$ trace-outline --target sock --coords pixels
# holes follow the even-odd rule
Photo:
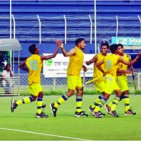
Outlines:
[[[121,100],[125,99],[127,95],[123,92],[121,98],[120,96],[120,100]]]
[[[129,101],[130,103],[129,96],[127,95],[123,96],[126,97],[124,99],[125,111],[127,112],[130,108]]]
[[[37,113],[40,114],[41,114],[42,111],[43,99],[42,97],[38,97],[37,100]]]
[[[113,100],[112,103],[111,107],[111,111],[114,111],[115,110],[117,105],[120,100],[120,98],[116,96]]]
[[[65,95],[61,95],[63,96],[59,98],[58,101],[54,103],[54,107],[58,108],[58,106],[62,104],[62,103],[68,99],[68,97],[66,93]]]
[[[92,105],[91,106],[93,109],[97,106],[99,105],[100,101],[99,97],[97,98],[96,99]]]
[[[82,96],[76,96],[76,112],[81,112],[82,111],[81,107],[82,109]]]
[[[94,112],[99,112],[103,105],[100,101],[98,105],[98,106],[95,107]]]
[[[34,101],[32,96],[28,97],[26,97],[20,100],[17,100],[16,103],[18,105],[30,103]]]
[[[99,103],[98,104],[94,110],[94,112],[99,112],[103,105],[106,103],[107,99],[106,99],[102,96],[100,96],[96,99],[98,100],[99,98]]]

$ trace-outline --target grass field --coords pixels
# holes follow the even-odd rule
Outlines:
[[[97,119],[91,115],[88,109],[89,105],[91,104],[93,100],[96,96],[88,95],[84,97],[83,108],[90,116],[86,118],[74,118],[75,104],[75,95],[71,98],[65,103],[59,107],[58,114],[56,118],[53,117],[48,104],[57,100],[59,96],[48,96],[44,98],[44,102],[48,105],[46,109],[46,113],[50,116],[46,119],[38,119],[34,118],[36,111],[36,102],[31,104],[23,105],[17,108],[14,113],[10,113],[10,105],[11,97],[1,97],[0,100],[0,140],[141,140],[141,96],[137,95],[131,95],[131,103],[134,109],[138,114],[134,116],[124,116],[124,109],[123,102],[119,103],[117,110],[120,116],[119,118],[115,118],[107,114],[101,119]],[[102,111],[106,113],[105,109],[103,107]],[[22,97],[13,97],[17,99]]]

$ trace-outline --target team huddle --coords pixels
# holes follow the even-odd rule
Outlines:
[[[85,66],[84,64],[84,55],[83,51],[86,46],[85,39],[83,38],[78,38],[75,42],[75,47],[68,52],[65,49],[62,41],[56,41],[57,47],[53,55],[43,56],[39,56],[39,50],[37,46],[33,44],[29,47],[29,51],[31,55],[25,62],[21,63],[19,67],[24,70],[28,72],[28,78],[29,90],[32,96],[17,100],[11,100],[11,112],[13,112],[19,105],[23,104],[30,103],[37,100],[37,112],[35,116],[37,118],[47,118],[48,116],[43,111],[47,104],[43,104],[43,92],[40,80],[40,75],[42,67],[43,61],[50,59],[55,57],[61,48],[64,57],[69,57],[69,63],[67,71],[67,81],[68,89],[67,93],[63,94],[56,102],[49,104],[54,117],[58,116],[57,115],[58,107],[72,96],[76,89],[76,108],[74,116],[77,117],[87,117],[88,115],[82,110],[83,90],[82,80],[80,76],[80,72],[83,68],[84,73],[88,70],[86,66],[94,63],[94,77],[93,81],[97,91],[101,92],[101,95],[96,98],[93,103],[89,108],[91,114],[97,118],[101,118],[106,115],[100,111],[104,105],[109,114],[115,117],[119,117],[116,111],[116,107],[123,98],[125,107],[125,115],[135,115],[136,113],[131,109],[129,95],[129,90],[128,85],[127,74],[132,74],[134,70],[132,66],[141,56],[140,52],[132,62],[130,56],[124,53],[124,49],[122,44],[115,44],[109,45],[105,43],[101,44],[101,52],[97,54],[90,60],[87,61]],[[111,102],[107,104],[107,101],[114,90],[116,95]],[[111,53],[109,55],[108,53],[109,48]]]

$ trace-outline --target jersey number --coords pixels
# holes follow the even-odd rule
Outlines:
[[[37,70],[37,64],[38,66],[37,60],[30,60],[30,66],[31,70]]]
[[[108,60],[107,65],[107,70],[110,70],[111,66],[111,60]]]

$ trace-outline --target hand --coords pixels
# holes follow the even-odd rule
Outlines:
[[[89,65],[90,64],[89,61],[86,61],[86,65]]]
[[[61,40],[56,40],[56,43],[57,47],[63,48],[61,47],[63,43],[62,42]]]
[[[138,57],[141,57],[141,52],[138,52]]]
[[[60,47],[62,50],[64,48],[64,44],[62,43]]]
[[[103,76],[107,75],[106,74],[106,72],[103,72]]]
[[[87,71],[87,67],[85,66],[83,66],[83,71],[86,72]]]

